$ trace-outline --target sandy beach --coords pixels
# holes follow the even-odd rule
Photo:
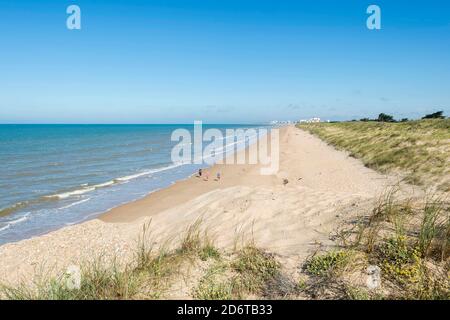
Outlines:
[[[320,246],[334,245],[329,236],[338,226],[360,210],[368,208],[387,187],[398,182],[398,177],[385,176],[363,166],[361,162],[340,151],[335,150],[319,139],[293,126],[280,129],[280,169],[277,175],[267,176],[260,175],[260,165],[216,165],[209,169],[209,181],[195,176],[176,183],[170,187],[153,193],[140,200],[123,205],[107,212],[97,219],[63,228],[45,235],[0,246],[0,282],[9,283],[30,279],[37,274],[57,273],[72,264],[80,264],[101,255],[126,260],[131,258],[135,251],[137,240],[145,224],[149,225],[151,239],[156,247],[166,244],[175,245],[183,232],[191,225],[200,219],[201,225],[221,248],[231,248],[237,241],[254,240],[259,246],[277,254],[289,264],[296,265]],[[221,181],[215,181],[217,171],[221,173]]]

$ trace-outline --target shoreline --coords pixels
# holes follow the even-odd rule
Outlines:
[[[213,164],[213,165],[202,169],[203,173],[208,173],[210,178],[206,181],[204,175],[200,177],[195,173],[183,179],[177,180],[167,187],[152,191],[143,197],[112,208],[98,215],[97,219],[109,223],[125,223],[134,221],[143,217],[148,217],[188,201],[191,199],[218,189],[230,187],[239,184],[253,184],[250,180],[244,178],[250,174],[255,186],[263,182],[271,181],[273,176],[262,176],[259,174],[260,164]],[[235,151],[225,159],[234,158],[244,154],[247,160],[248,158],[249,145],[243,149]],[[280,139],[289,126],[280,127]],[[221,176],[220,182],[216,180],[216,175],[219,171]],[[270,133],[268,133],[268,140],[270,137]]]
[[[32,238],[41,236],[65,227],[87,222],[93,219],[102,219],[103,215],[107,215],[109,212],[127,205],[131,203],[137,202],[174,185],[178,183],[189,179],[196,175],[196,171],[195,167],[201,167],[206,171],[212,167],[205,163],[199,166],[193,163],[186,166],[175,164],[171,162],[160,167],[147,169],[136,174],[131,174],[123,176],[119,175],[119,178],[110,178],[104,182],[96,182],[93,184],[82,183],[76,188],[63,191],[56,191],[47,195],[40,196],[43,202],[64,200],[73,194],[77,195],[87,193],[86,199],[81,201],[57,207],[57,204],[47,210],[56,210],[65,209],[62,213],[69,217],[66,219],[61,219],[55,224],[46,225],[45,221],[27,228],[13,231],[1,238],[0,246],[9,243],[13,243]],[[125,185],[126,180],[134,180],[135,177],[143,175],[151,177],[157,183],[140,182],[141,188],[136,193]],[[115,189],[122,188],[122,190],[118,190],[116,200],[113,200],[114,195],[105,198],[95,199],[96,194],[93,196],[88,193],[109,188],[111,186]],[[10,220],[5,219],[5,225],[3,229],[8,229],[17,221],[29,220],[26,213],[25,217],[20,215],[23,212],[18,212],[18,217]],[[79,208],[65,210],[79,203],[89,202],[93,204],[88,208],[84,204]],[[246,145],[244,149],[239,148],[230,151],[230,153],[236,154],[248,148]],[[21,203],[34,203],[34,199],[20,202]],[[59,216],[57,211],[53,216]],[[163,171],[167,171],[170,172],[166,175]],[[73,216],[70,211],[76,212]],[[104,193],[109,191],[99,191]],[[95,201],[90,201],[92,197]],[[32,214],[31,218],[35,218]]]

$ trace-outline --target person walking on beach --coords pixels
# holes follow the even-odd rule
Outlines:
[[[201,167],[198,171],[198,177],[201,177],[202,175],[202,171]]]
[[[221,173],[219,172],[218,171],[216,175],[217,181],[220,181],[221,177]]]

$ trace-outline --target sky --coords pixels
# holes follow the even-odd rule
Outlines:
[[[51,0],[29,1],[0,0],[0,123],[190,123],[196,119],[209,123],[260,123],[272,120],[294,120],[316,117],[333,120],[346,120],[377,116],[382,111],[398,118],[417,118],[440,109],[450,116],[450,2],[446,0],[386,0],[328,0],[293,1],[215,0],[117,1]],[[81,30],[69,30],[66,26],[66,8],[74,3],[81,8]],[[381,30],[370,30],[366,27],[367,7],[376,3],[381,9]]]

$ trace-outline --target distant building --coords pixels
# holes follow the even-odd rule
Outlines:
[[[303,123],[317,123],[321,122],[321,119],[317,117],[309,119],[308,120],[304,119],[303,119],[298,122]]]
[[[274,120],[270,121],[270,124],[275,125],[280,125],[297,124],[298,122],[299,121],[285,120],[281,120],[283,121],[277,120]]]

